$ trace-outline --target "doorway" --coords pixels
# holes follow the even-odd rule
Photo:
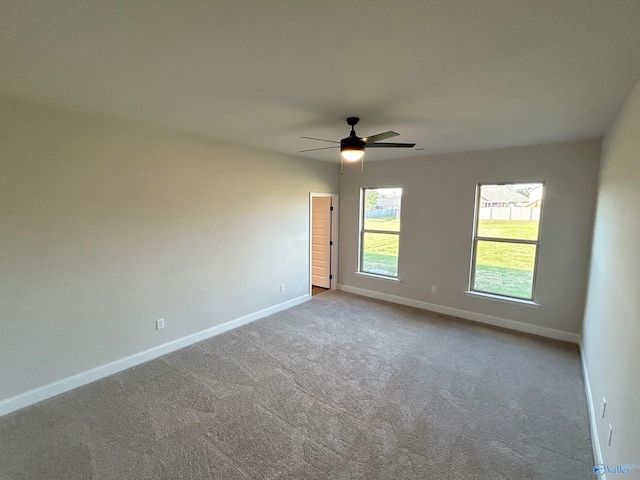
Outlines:
[[[314,295],[328,289],[335,289],[337,278],[337,234],[338,194],[316,193],[310,193],[310,200],[310,294]]]

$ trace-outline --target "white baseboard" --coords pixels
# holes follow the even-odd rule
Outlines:
[[[486,324],[563,341],[579,344],[580,340],[579,334],[559,330],[530,324],[513,320],[493,316],[435,304],[359,288],[346,285],[338,285],[338,289],[347,292],[381,300],[413,307],[462,318]]]
[[[582,342],[580,342],[579,347],[582,366],[583,375],[588,411],[591,437],[594,460],[594,464],[604,464],[600,446],[597,425],[597,417],[588,372],[585,354],[584,353]],[[606,480],[606,476],[601,474],[598,478]]]
[[[224,323],[137,353],[71,376],[0,401],[0,416],[4,415],[108,376],[201,341],[212,337],[305,302],[310,299],[310,295],[306,294],[301,296]]]

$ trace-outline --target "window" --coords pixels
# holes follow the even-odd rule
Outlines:
[[[362,212],[360,238],[360,259],[359,272],[396,278],[398,277],[398,259],[400,228],[400,215],[402,188],[363,188],[361,195]]]
[[[520,184],[478,185],[470,283],[469,291],[527,300],[533,300],[539,242],[540,221],[544,186],[540,183],[520,183]]]

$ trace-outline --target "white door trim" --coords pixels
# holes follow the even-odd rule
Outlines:
[[[312,203],[314,197],[332,197],[333,214],[331,216],[331,239],[332,243],[331,254],[331,264],[330,273],[331,277],[330,284],[330,288],[336,290],[338,283],[338,236],[339,214],[339,194],[310,192],[309,199],[309,255],[308,266],[309,296],[312,292],[312,228],[313,222]]]

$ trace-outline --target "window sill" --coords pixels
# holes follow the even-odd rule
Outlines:
[[[401,280],[397,278],[374,274],[362,272],[354,272],[356,275],[368,278],[378,279],[381,280],[394,283],[401,283]]]
[[[518,305],[520,305],[532,308],[539,308],[540,304],[530,300],[525,300],[513,298],[505,297],[498,295],[484,293],[472,291],[464,291],[464,294],[471,297],[481,298],[496,301]]]

